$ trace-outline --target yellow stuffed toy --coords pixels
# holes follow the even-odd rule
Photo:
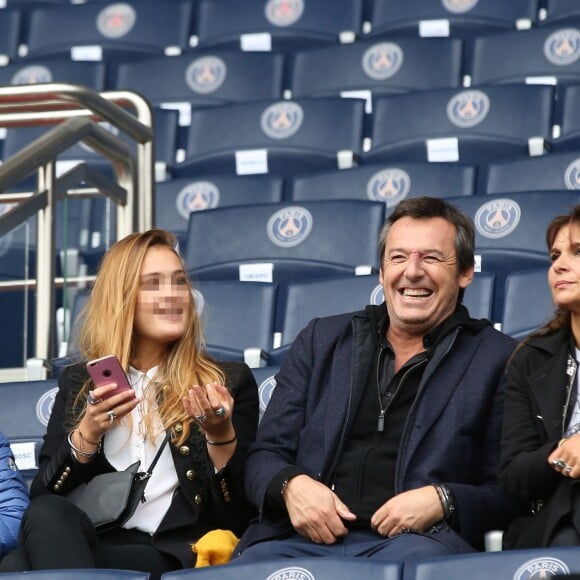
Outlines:
[[[228,563],[238,542],[238,538],[229,530],[216,529],[207,533],[199,539],[196,543],[192,545],[192,550],[197,556],[195,566],[197,568]]]

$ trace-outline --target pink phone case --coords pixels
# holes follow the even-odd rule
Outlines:
[[[118,388],[107,394],[106,398],[132,388],[127,377],[125,372],[116,356],[109,355],[104,357],[90,361],[86,365],[88,371],[96,387],[111,383],[116,383]]]

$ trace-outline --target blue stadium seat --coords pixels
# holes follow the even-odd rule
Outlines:
[[[555,152],[566,151],[572,150],[577,151],[580,147],[580,85],[566,85],[558,88],[555,115],[560,134],[551,141],[551,146]]]
[[[371,0],[371,23],[373,36],[408,34],[426,36],[472,36],[476,34],[487,34],[507,29],[528,28],[537,21],[539,0],[491,0],[479,2],[475,0],[443,0],[437,3],[430,0]]]
[[[179,140],[178,111],[153,107],[153,118],[155,134],[154,149],[154,155],[157,173],[163,176],[175,166]],[[7,159],[52,128],[49,126],[29,126],[7,128],[3,149],[3,158]],[[70,167],[72,162],[88,161],[97,163],[104,168],[110,167],[110,163],[90,148],[82,143],[78,143],[62,153],[57,160],[57,175]],[[114,131],[117,135],[134,149],[134,144],[125,134]]]
[[[540,25],[560,25],[567,26],[571,24],[578,25],[578,21],[580,21],[580,6],[576,0],[543,0],[545,16],[544,19],[540,19],[538,23]]]
[[[39,451],[52,409],[57,388],[57,380],[48,380],[13,382],[0,382],[0,423],[2,427],[2,431],[9,440],[13,450],[17,464],[27,482],[31,481],[37,471]]]
[[[16,62],[4,67],[0,67],[0,85],[19,85],[45,83],[70,83],[85,86],[99,92],[105,90],[106,72],[106,65],[101,62],[86,63],[75,62],[62,58],[55,58],[51,59],[28,59]]]
[[[122,3],[108,0],[99,2],[90,2],[83,4],[34,9],[30,12],[28,35],[26,41],[29,58],[63,55],[68,55],[74,60],[106,60],[137,58],[148,56],[180,53],[188,47],[191,29],[193,4],[186,0],[173,0],[169,2],[159,2],[155,0],[126,0]]]
[[[553,86],[494,85],[477,89],[428,91],[378,98],[374,109],[372,128],[372,148],[363,157],[363,162],[387,160],[432,161],[459,161],[465,163],[476,163],[487,162],[512,156],[526,156],[530,154],[542,154],[552,134],[553,114]]]
[[[113,87],[122,90],[131,90],[142,94],[152,104],[184,108],[184,126],[190,115],[191,107],[209,106],[256,100],[279,99],[283,97],[283,89],[285,60],[283,55],[270,53],[251,53],[236,51],[207,51],[184,54],[180,56],[151,58],[118,64]]]
[[[361,34],[362,20],[363,0],[334,0],[331,8],[325,0],[313,0],[306,2],[292,2],[277,0],[245,0],[241,2],[237,0],[199,0],[195,27],[199,47],[214,46],[225,46],[249,51],[258,50],[289,51],[317,45],[353,41]]]
[[[479,189],[481,193],[498,193],[524,191],[536,191],[571,190],[580,189],[580,153],[576,151],[565,153],[552,153],[542,156],[519,160],[514,160],[490,164],[485,167],[480,167],[480,180]]]
[[[548,283],[548,267],[536,269],[513,272],[507,275],[505,285],[503,315],[501,321],[501,328],[503,332],[520,340],[550,320],[556,310]]]
[[[304,202],[300,204],[261,204],[222,208],[191,213],[184,255],[186,267],[194,279],[238,279],[241,273],[244,280],[281,282],[306,276],[315,277],[378,270],[377,239],[385,218],[385,204],[371,201],[336,200],[319,202]]]
[[[76,292],[70,306],[70,312],[66,339],[67,339],[66,355],[67,361],[56,361],[59,367],[68,362],[72,362],[80,359],[79,336],[83,318],[82,314],[90,297],[90,290],[84,289]],[[60,368],[55,370],[56,376],[60,372]]]
[[[334,199],[366,199],[385,202],[390,208],[406,198],[428,195],[440,197],[471,195],[475,193],[476,166],[444,163],[405,163],[389,164],[385,163],[365,165],[346,170],[339,170],[299,175],[290,179],[288,185],[288,197],[293,201],[300,201]]]
[[[4,66],[18,58],[18,50],[21,39],[21,34],[23,31],[23,18],[20,3],[14,9],[10,8],[0,10],[0,66]]]
[[[41,570],[22,572],[6,572],[0,574],[1,580],[21,580],[23,576],[31,578],[33,580],[148,580],[150,577],[149,573],[116,569],[59,569],[54,570]]]
[[[544,27],[526,31],[511,32],[474,38],[471,58],[471,62],[468,66],[472,86],[501,83],[555,84],[568,83],[576,83],[580,81],[580,46],[578,42],[580,38],[580,30],[562,27],[557,28],[551,27]]]
[[[2,310],[2,324],[4,328],[11,329],[11,340],[4,340],[0,352],[0,368],[24,367],[28,352],[32,352],[34,332],[35,295],[34,289],[16,288],[14,289],[3,289],[0,293],[0,306]],[[36,220],[32,218],[4,235],[0,237],[0,282],[33,279],[36,271]],[[12,208],[13,204],[0,203],[0,217]]]
[[[298,334],[308,323],[311,319],[364,309],[367,304],[381,304],[384,300],[383,290],[376,275],[330,277],[325,279],[303,280],[296,280],[280,287],[280,297],[278,301],[276,330],[280,335],[279,346],[270,353],[269,364],[281,364],[290,346]]]
[[[283,178],[269,175],[259,175],[237,176],[216,174],[171,179],[156,184],[154,226],[174,232],[183,242],[187,231],[189,215],[192,211],[202,211],[219,207],[261,203],[281,203],[283,199]]]
[[[363,579],[384,580],[402,580],[402,564],[398,562],[376,560],[369,558],[335,558],[320,557],[312,558],[276,559],[257,562],[243,563],[238,563],[234,560],[226,565],[169,572],[162,575],[162,580],[284,580],[288,579],[305,580],[313,579],[322,580],[338,579],[345,580],[359,580]]]
[[[223,360],[245,361],[251,367],[258,367],[267,361],[266,353],[272,348],[276,299],[278,284],[272,284],[245,282],[234,280],[200,280],[195,283],[195,288],[201,295],[197,294],[198,311],[201,309],[202,323],[208,353],[216,359]]]
[[[468,578],[472,580],[518,580],[566,575],[580,572],[580,551],[572,546],[565,548],[546,548],[479,553],[452,556],[420,561],[411,566],[409,570],[405,570],[405,576],[417,580],[462,580]]]
[[[270,365],[264,367],[252,368],[252,372],[258,386],[259,404],[259,414],[260,420],[269,402],[271,396],[276,386],[276,382],[275,377],[280,367],[276,365]]]
[[[539,268],[548,268],[550,263],[545,241],[545,232],[550,221],[557,215],[568,214],[574,205],[580,203],[580,191],[558,191],[547,195],[543,192],[523,192],[504,194],[492,194],[485,196],[465,196],[447,200],[473,218],[476,230],[476,255],[481,256],[481,271],[496,274],[493,321],[499,321],[503,315],[504,288],[507,275],[515,271]]]
[[[466,306],[472,318],[484,318],[493,321],[493,310],[495,291],[495,274],[488,272],[476,272],[472,282],[465,290],[462,303]]]
[[[458,39],[398,38],[387,42],[375,41],[361,41],[356,43],[299,52],[294,55],[290,71],[290,88],[294,98],[313,96],[336,96],[353,91],[369,91],[374,97],[383,94],[445,88],[460,88],[462,75],[462,41]]]
[[[179,172],[214,172],[234,174],[269,173],[280,175],[317,170],[351,167],[362,150],[363,134],[364,101],[359,99],[329,98],[288,101],[262,101],[202,109],[193,111],[187,139],[186,160],[175,169]]]

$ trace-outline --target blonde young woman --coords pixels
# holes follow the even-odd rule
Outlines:
[[[254,440],[258,419],[257,386],[246,364],[215,362],[204,353],[202,332],[188,279],[173,236],[159,229],[130,235],[113,245],[104,257],[85,315],[80,339],[84,361],[64,369],[41,453],[39,471],[31,487],[32,503],[22,523],[21,546],[8,561],[3,561],[1,570],[93,567],[144,570],[156,578],[166,571],[194,566],[196,560],[190,545],[211,529],[221,528],[241,535],[253,513],[243,493],[242,472],[248,446]],[[105,533],[97,533],[85,514],[65,498],[75,487],[101,473],[124,469],[139,459],[143,470],[150,464],[168,432],[170,437],[147,485],[145,499],[124,526]],[[85,362],[111,354],[116,355],[127,373],[132,389],[110,396],[114,383],[96,387],[87,375]]]

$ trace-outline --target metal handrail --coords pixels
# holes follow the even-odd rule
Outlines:
[[[19,152],[0,167],[0,192],[6,189],[38,170],[38,192],[6,195],[5,200],[19,199],[19,206],[0,218],[0,236],[36,213],[38,217],[35,343],[35,357],[45,360],[54,354],[50,331],[54,326],[54,240],[53,207],[59,187],[55,172],[55,157],[77,141],[83,141],[112,162],[119,186],[107,193],[117,204],[117,238],[133,231],[142,231],[152,226],[154,175],[152,112],[148,102],[138,94],[127,91],[96,92],[83,86],[59,83],[0,87],[0,127],[24,126],[59,123],[56,127]],[[103,120],[125,133],[137,143],[137,153],[134,161],[129,147],[113,134],[95,123]],[[128,113],[126,107],[132,108],[136,115]],[[63,177],[61,188],[68,184]]]

